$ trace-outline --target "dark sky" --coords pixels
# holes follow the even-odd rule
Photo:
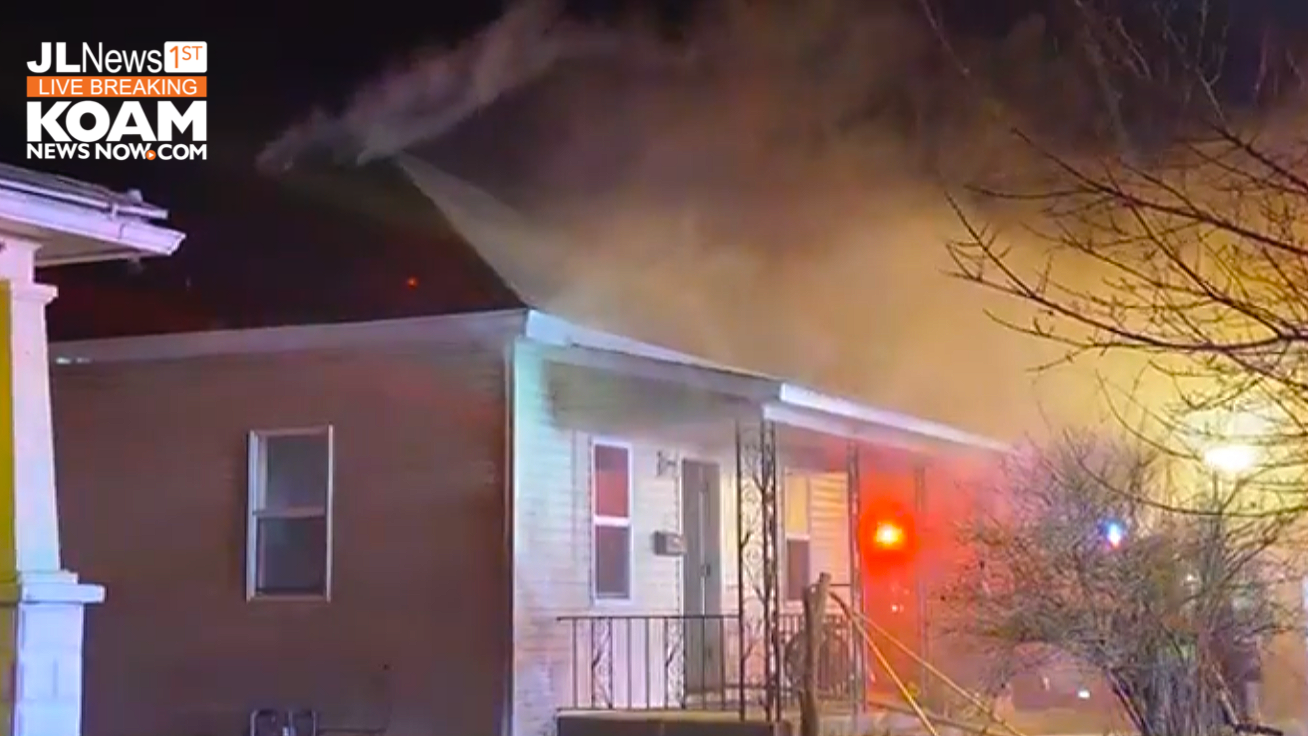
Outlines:
[[[417,47],[458,38],[496,16],[501,8],[494,2],[385,0],[333,4],[296,2],[206,5],[208,12],[179,11],[177,4],[144,0],[123,11],[105,3],[69,11],[60,3],[45,3],[48,14],[25,8],[26,18],[7,20],[0,36],[0,161],[88,180],[121,189],[140,188],[148,200],[171,209],[171,224],[189,234],[179,254],[169,259],[153,259],[137,269],[125,264],[62,268],[43,275],[62,289],[60,318],[95,303],[96,322],[54,318],[52,328],[68,336],[197,327],[199,321],[236,325],[307,319],[365,291],[413,300],[408,291],[426,291],[428,279],[410,280],[421,273],[430,250],[399,241],[421,239],[421,232],[390,232],[354,217],[344,225],[334,219],[336,204],[255,172],[254,154],[289,122],[316,104],[334,104],[359,84]],[[24,160],[24,64],[37,56],[40,41],[103,42],[107,47],[151,48],[170,40],[201,40],[209,42],[209,159],[204,162],[44,162]],[[134,328],[106,315],[115,311],[140,311],[153,312]],[[270,302],[279,316],[258,315]]]

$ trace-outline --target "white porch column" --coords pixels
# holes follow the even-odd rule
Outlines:
[[[84,605],[104,600],[101,586],[79,584],[77,576],[61,567],[54,462],[45,307],[56,296],[55,288],[34,283],[36,243],[5,239],[0,240],[0,711],[6,736],[81,736],[83,615]]]

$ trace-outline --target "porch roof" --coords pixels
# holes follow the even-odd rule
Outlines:
[[[0,233],[38,241],[42,244],[35,261],[38,267],[173,254],[185,236],[160,224],[167,216],[167,210],[145,202],[136,191],[124,193],[55,175],[0,164]]]
[[[577,361],[652,379],[689,384],[755,402],[760,407],[763,418],[783,425],[883,445],[926,441],[1002,453],[1010,451],[1009,444],[943,424],[841,398],[768,375],[723,365],[706,359],[575,324],[560,317],[533,310],[528,313],[523,332],[525,337],[539,343],[569,349]]]

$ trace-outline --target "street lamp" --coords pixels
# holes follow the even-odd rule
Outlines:
[[[1254,470],[1263,460],[1263,449],[1259,440],[1268,434],[1269,420],[1264,411],[1244,409],[1210,410],[1196,415],[1189,420],[1192,430],[1198,432],[1199,446],[1203,449],[1199,457],[1208,469],[1225,476],[1243,476]]]

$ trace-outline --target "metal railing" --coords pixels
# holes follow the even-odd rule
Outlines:
[[[670,710],[735,712],[743,716],[762,702],[769,683],[764,682],[762,627],[750,618],[733,613],[712,615],[638,614],[565,616],[558,619],[569,644],[569,692],[559,710],[604,710],[627,711]],[[857,639],[849,619],[841,613],[826,616],[821,648],[817,659],[819,696],[825,700],[851,700],[862,697],[862,676],[857,657]],[[774,684],[787,708],[795,705],[804,662],[804,625],[802,613],[780,615],[781,651],[780,681]]]
[[[822,634],[816,659],[817,671],[815,681],[818,699],[825,701],[855,702],[860,700],[865,690],[865,674],[860,665],[857,636],[850,619],[842,614],[829,613],[824,618]],[[788,614],[781,617],[781,631],[783,643],[783,699],[788,704],[794,704],[803,679],[806,646],[803,614]]]

